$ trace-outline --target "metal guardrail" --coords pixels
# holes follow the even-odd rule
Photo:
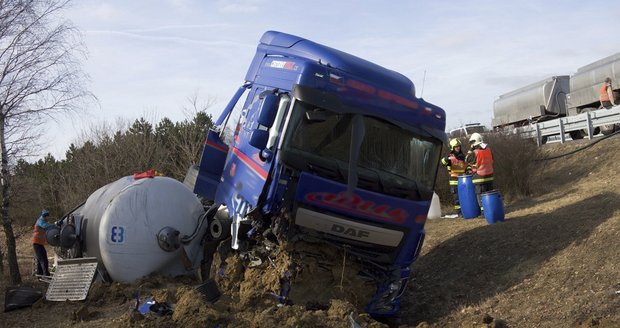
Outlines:
[[[583,136],[591,140],[594,136],[595,128],[615,124],[620,124],[620,106],[616,106],[609,109],[602,109],[579,114],[574,116],[570,116],[542,122],[530,124],[529,126],[517,128],[514,132],[524,138],[535,138],[539,146],[541,145],[544,137],[559,135],[561,144],[566,141],[565,134],[577,130],[587,131],[587,135]]]

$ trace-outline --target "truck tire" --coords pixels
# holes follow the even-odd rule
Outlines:
[[[584,138],[584,135],[587,135],[587,132],[584,134],[583,130],[577,130],[573,131],[570,131],[569,133],[570,137],[574,140],[579,140]]]
[[[542,136],[541,139],[541,145],[542,145],[546,144],[548,140],[548,136]]]
[[[604,125],[600,127],[601,133],[606,136],[611,134],[615,132],[616,130],[616,126],[613,124],[607,124],[609,125]]]

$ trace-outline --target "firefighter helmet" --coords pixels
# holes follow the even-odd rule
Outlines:
[[[454,138],[449,141],[450,148],[453,152],[454,150],[457,146],[461,146],[461,141],[457,138]]]
[[[470,136],[469,141],[472,146],[476,146],[484,142],[482,136],[478,133],[474,133]]]

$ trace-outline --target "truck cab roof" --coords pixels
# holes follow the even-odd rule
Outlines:
[[[415,96],[415,89],[412,81],[401,74],[347,53],[328,47],[294,35],[268,30],[262,37],[251,65],[246,76],[246,81],[261,84],[264,80],[266,85],[280,85],[282,89],[292,91],[294,85],[304,86],[312,89],[337,95],[341,104],[364,115],[373,115],[387,120],[397,125],[418,128],[425,126],[423,130],[435,137],[445,141],[445,114],[444,110]]]

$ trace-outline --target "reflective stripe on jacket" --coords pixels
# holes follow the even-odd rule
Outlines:
[[[472,180],[473,184],[477,184],[485,182],[493,181],[493,156],[491,151],[487,144],[481,144],[468,153],[467,157],[467,161],[471,166],[473,175]]]
[[[460,175],[464,174],[466,169],[466,163],[464,159],[459,159],[452,153],[450,153],[448,157],[449,157],[451,165],[449,168],[449,172],[451,176],[451,177],[456,178]]]
[[[466,162],[464,154],[458,153],[461,156],[457,156],[455,153],[451,152],[448,156],[441,159],[441,164],[445,166],[450,176],[449,179],[449,184],[456,186],[458,183],[458,176],[464,174],[466,170],[467,166],[467,162]]]
[[[607,91],[608,84],[606,83],[605,83],[601,86],[600,91],[600,101],[610,101],[609,95]]]

